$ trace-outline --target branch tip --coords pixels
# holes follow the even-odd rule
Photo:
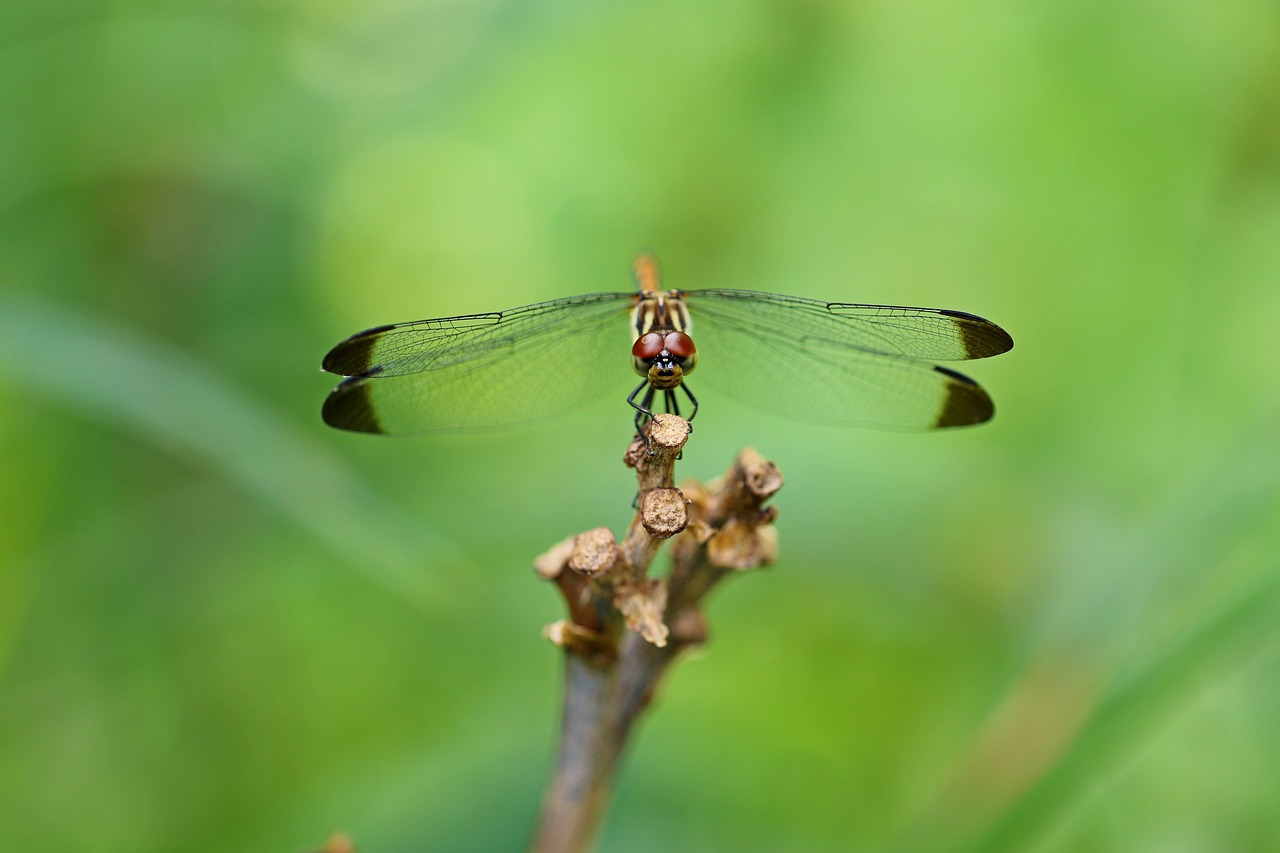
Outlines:
[[[575,536],[567,565],[573,570],[587,577],[594,578],[601,576],[615,565],[619,557],[619,550],[613,534],[608,528],[599,527]]]
[[[657,488],[672,486],[674,465],[679,456],[690,433],[690,423],[679,416],[659,413],[655,420],[648,421],[642,428],[648,439],[647,450],[643,437],[636,436],[624,457],[624,463],[636,469],[641,493]]]
[[[648,424],[648,431],[651,448],[657,453],[660,449],[678,452],[684,445],[692,431],[691,426],[688,421],[678,415],[670,414],[659,414]]]
[[[782,475],[774,463],[767,460],[752,448],[745,448],[739,454],[730,472],[725,485],[725,491],[737,494],[738,500],[731,503],[753,505],[757,508],[781,489],[783,485]]]
[[[640,514],[645,530],[655,539],[666,539],[679,533],[685,529],[689,521],[688,504],[682,492],[675,488],[658,488],[644,494],[641,501]]]
[[[559,576],[566,566],[573,551],[574,543],[574,537],[568,537],[550,548],[534,560],[534,568],[536,573],[545,580],[553,580]]]

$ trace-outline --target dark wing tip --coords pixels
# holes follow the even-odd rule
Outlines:
[[[383,325],[366,330],[350,337],[333,348],[325,357],[321,365],[325,371],[344,376],[361,376],[367,374],[371,365],[373,350],[379,335],[393,328],[393,325]]]
[[[944,367],[934,366],[935,370],[952,380],[946,383],[946,395],[933,426],[938,428],[974,425],[986,422],[994,416],[994,404],[984,390],[972,379],[962,374]]]
[[[961,333],[963,343],[968,358],[973,359],[990,357],[1007,352],[1013,348],[1014,343],[1010,335],[1001,327],[979,316],[961,311],[942,309],[939,313],[959,321],[956,325]]]
[[[368,381],[360,377],[352,377],[343,381],[330,392],[322,407],[322,417],[325,423],[332,427],[355,432],[386,434],[378,420],[369,396]]]

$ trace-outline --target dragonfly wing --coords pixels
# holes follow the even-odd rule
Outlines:
[[[736,398],[800,421],[888,428],[919,429],[977,424],[992,418],[995,409],[988,395],[974,381],[957,372],[925,363],[925,359],[947,360],[985,357],[1009,350],[1013,340],[995,324],[967,313],[932,309],[837,303],[737,290],[705,290],[686,293],[700,354],[697,371],[689,380],[695,387],[702,382]],[[733,353],[732,365],[719,361],[720,353]]]
[[[506,346],[545,346],[547,338],[560,336],[575,328],[591,326],[610,316],[625,315],[637,294],[632,292],[587,294],[523,306],[505,311],[417,321],[377,327],[356,334],[334,347],[323,359],[323,370],[344,376],[397,375],[443,368],[484,356],[487,352]]]
[[[572,297],[494,313],[420,321],[370,329],[341,343],[324,358],[324,369],[347,376],[331,393],[324,404],[323,417],[330,426],[362,432],[405,434],[506,428],[542,420],[610,392],[622,394],[628,389],[630,331],[626,319],[634,293],[611,293]]]
[[[719,289],[688,291],[686,295],[695,319],[704,314],[746,331],[757,330],[803,341],[810,347],[825,349],[852,349],[887,355],[934,360],[962,360],[991,357],[1012,349],[1013,339],[998,325],[970,313],[941,309],[830,302],[754,291]]]

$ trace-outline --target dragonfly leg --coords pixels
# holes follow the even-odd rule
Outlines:
[[[636,410],[635,421],[636,433],[644,438],[646,451],[649,455],[653,455],[647,434],[642,428],[646,418],[651,421],[654,417],[651,407],[655,391],[647,379],[636,387],[626,400]],[[647,391],[641,402],[637,403],[635,399],[638,394],[647,387]]]
[[[653,418],[653,414],[649,407],[651,404],[653,396],[653,389],[649,385],[648,381],[645,380],[633,390],[627,399],[628,404],[637,410],[636,419],[637,430],[645,417]],[[649,389],[642,402],[637,403],[635,399],[640,392],[647,388]]]
[[[699,404],[696,398],[689,389],[687,383],[682,382],[680,386],[693,405],[692,411],[687,420],[690,422],[689,430],[691,434],[692,431],[692,421],[697,413]]]
[[[680,415],[678,402],[673,389],[664,389],[664,399],[665,407],[667,412],[678,416]]]

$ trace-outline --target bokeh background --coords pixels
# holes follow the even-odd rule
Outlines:
[[[539,630],[561,615],[555,592],[533,578],[531,559],[562,537],[598,525],[625,527],[635,484],[619,461],[630,434],[625,390],[563,421],[510,433],[392,440],[324,428],[318,407],[334,380],[316,369],[329,345],[370,324],[503,308],[580,292],[627,289],[634,251],[656,250],[672,287],[733,286],[833,299],[953,307],[997,319],[1019,342],[1012,354],[970,366],[1000,407],[993,424],[939,435],[797,427],[755,408],[707,397],[681,473],[707,479],[750,444],[783,468],[777,566],[727,583],[711,601],[712,643],[678,667],[632,745],[602,851],[1084,850],[1241,851],[1280,849],[1280,453],[1280,10],[1272,0],[1070,0],[512,3],[501,0],[117,0],[0,3],[0,836],[6,849],[50,851],[300,851],[345,828],[366,851],[515,851],[526,843],[554,750],[561,661]]]

